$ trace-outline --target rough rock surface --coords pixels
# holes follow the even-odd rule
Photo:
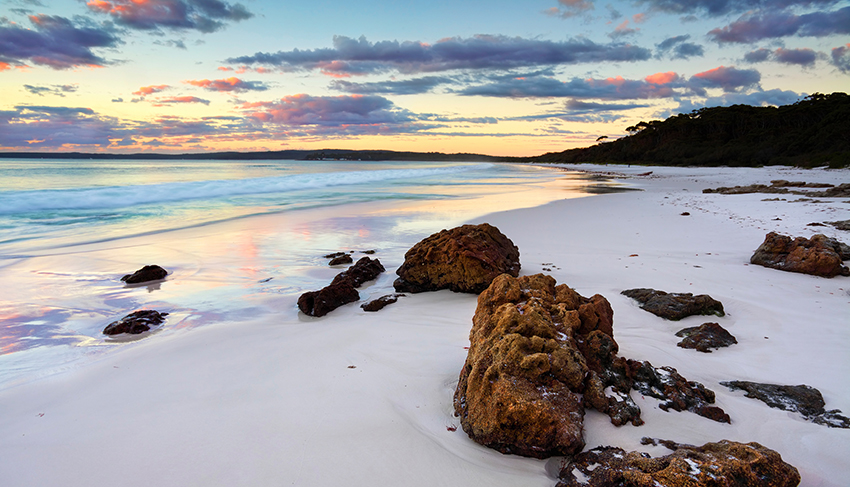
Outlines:
[[[746,444],[725,440],[715,443],[707,443],[700,447],[664,442],[665,446],[675,446],[673,453],[665,456],[654,458],[643,452],[627,452],[619,448],[609,447],[599,447],[578,455],[562,467],[557,487],[652,487],[656,486],[675,487],[796,487],[802,478],[796,468],[783,461],[780,454],[755,442]]]
[[[503,273],[479,297],[470,337],[470,346],[454,398],[455,411],[465,432],[475,441],[503,452],[541,458],[549,456],[574,454],[583,448],[583,424],[584,408],[591,407],[609,415],[616,426],[630,422],[641,425],[640,410],[629,395],[632,388],[668,401],[660,406],[665,409],[690,410],[714,420],[728,422],[730,418],[719,408],[707,406],[714,401],[714,394],[700,384],[686,381],[671,368],[655,369],[647,362],[628,360],[617,356],[618,346],[613,337],[613,312],[607,300],[599,294],[587,299],[565,285],[557,285],[552,277],[541,274],[516,278]]]
[[[147,265],[132,274],[125,275],[120,280],[128,284],[134,284],[164,279],[168,273],[165,269],[157,265]]]
[[[680,337],[684,337],[677,345],[682,348],[695,349],[702,352],[710,353],[712,348],[717,348],[726,347],[738,343],[735,337],[725,329],[717,323],[705,323],[697,327],[689,327],[676,332],[676,336]]]
[[[160,313],[154,310],[138,310],[128,315],[117,321],[111,323],[105,327],[102,334],[109,335],[116,335],[124,333],[131,334],[140,334],[149,330],[154,326],[158,326],[165,321],[165,317],[169,313]]]
[[[850,428],[850,419],[841,415],[839,410],[825,411],[825,402],[819,390],[807,385],[798,385],[794,386],[759,383],[744,381],[727,381],[720,383],[732,390],[741,390],[746,391],[745,397],[757,399],[765,403],[770,407],[799,413],[816,423],[831,427]]]
[[[392,294],[388,295],[382,296],[381,297],[364,304],[360,307],[365,311],[370,312],[374,312],[378,311],[391,304],[397,302],[398,298],[406,296],[403,294]]]
[[[724,311],[721,303],[707,295],[694,295],[690,293],[672,293],[646,288],[636,288],[622,291],[622,294],[639,301],[641,308],[662,318],[676,321],[691,315],[711,315],[724,316]]]
[[[829,221],[824,223],[826,223],[834,227],[839,230],[850,231],[850,220],[843,220],[839,221]]]
[[[850,269],[843,265],[843,260],[850,258],[850,247],[836,240],[817,233],[810,240],[803,237],[793,238],[771,232],[766,235],[764,241],[751,258],[750,263],[785,271],[802,273],[831,278],[839,275],[850,276]]]
[[[320,317],[345,304],[359,300],[359,294],[356,289],[365,282],[374,279],[385,269],[378,259],[371,259],[367,257],[363,257],[351,267],[337,275],[330,284],[321,290],[308,292],[301,295],[298,300],[298,307],[304,313],[311,316]]]
[[[397,271],[399,277],[394,284],[396,291],[413,293],[449,289],[456,292],[479,293],[485,290],[497,275],[506,273],[516,277],[520,271],[519,251],[512,241],[503,234],[495,227],[485,223],[478,225],[465,225],[433,234],[415,245],[405,254],[405,261]]]

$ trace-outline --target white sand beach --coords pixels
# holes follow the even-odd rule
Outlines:
[[[377,313],[366,313],[354,302],[318,319],[300,314],[286,286],[300,286],[305,275],[329,281],[340,269],[330,269],[318,255],[336,248],[373,248],[388,272],[360,290],[364,300],[391,293],[394,273],[410,245],[438,230],[427,219],[411,221],[395,241],[369,241],[370,213],[396,211],[394,204],[369,203],[333,210],[356,224],[334,242],[311,242],[306,226],[300,242],[280,242],[275,214],[157,235],[155,242],[107,251],[96,243],[74,263],[59,255],[41,257],[41,265],[81,271],[86,261],[98,263],[98,272],[120,274],[132,262],[169,257],[188,263],[188,255],[213,254],[195,267],[181,266],[157,289],[120,289],[112,298],[143,294],[154,307],[164,293],[182,294],[209,314],[200,318],[172,309],[166,326],[182,328],[176,332],[153,333],[117,353],[94,354],[90,361],[0,389],[0,485],[7,486],[376,486],[554,486],[560,459],[538,460],[502,454],[470,441],[453,414],[452,397],[465,356],[477,296],[444,291],[411,295]],[[483,216],[472,222],[494,224],[520,248],[523,275],[544,272],[586,296],[602,293],[614,308],[614,332],[622,356],[676,368],[684,377],[712,389],[733,423],[724,425],[688,412],[661,411],[657,400],[632,392],[646,425],[614,427],[603,414],[589,410],[584,420],[587,449],[606,444],[663,456],[666,448],[640,445],[641,436],[699,445],[723,439],[760,443],[778,452],[800,471],[803,487],[844,487],[850,474],[850,430],[815,425],[798,414],[774,409],[718,384],[726,379],[815,386],[826,399],[826,408],[850,412],[850,277],[822,278],[748,265],[749,259],[769,231],[807,237],[820,232],[850,244],[850,232],[808,223],[850,219],[850,200],[831,198],[797,203],[798,195],[703,195],[702,189],[785,180],[834,183],[850,182],[850,170],[771,168],[688,168],[579,166],[566,169],[614,174],[626,184],[640,190],[575,198]],[[640,287],[710,295],[724,304],[726,317],[690,317],[676,323],[645,312],[620,291]],[[736,336],[738,344],[709,353],[678,348],[676,330],[714,320]],[[247,297],[241,309],[218,308],[219,276],[228,273],[228,263],[237,267],[246,287],[269,286],[262,300]],[[268,248],[284,261],[289,253],[316,253],[315,265],[289,284],[285,275],[258,285],[272,270]],[[100,294],[108,284],[93,277],[91,284]],[[79,307],[98,307],[81,292]],[[92,323],[104,321],[93,311]],[[14,297],[14,283],[5,282]],[[15,272],[23,279],[32,272]]]

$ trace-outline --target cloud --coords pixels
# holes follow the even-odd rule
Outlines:
[[[227,63],[248,66],[257,64],[276,67],[286,71],[301,70],[319,70],[326,74],[340,77],[394,71],[410,74],[414,73],[487,69],[506,70],[526,67],[619,61],[637,61],[650,59],[650,53],[647,49],[624,43],[598,44],[588,39],[578,38],[560,42],[504,36],[479,35],[469,38],[451,38],[441,39],[432,45],[419,42],[382,41],[373,43],[362,37],[358,39],[334,35],[333,48],[306,50],[281,51],[274,53],[261,53],[227,59]]]
[[[283,97],[280,101],[248,103],[241,106],[248,116],[260,122],[296,126],[310,125],[332,127],[352,125],[398,124],[413,121],[414,117],[410,112],[398,108],[389,100],[380,96],[346,95],[333,97],[329,96],[313,96],[304,94]]]
[[[832,63],[841,71],[845,73],[850,73],[850,42],[844,46],[840,46],[831,50]]]
[[[445,84],[450,84],[455,82],[454,78],[434,76],[427,76],[406,80],[396,81],[396,80],[377,82],[356,83],[343,80],[333,80],[330,85],[331,89],[354,94],[390,94],[401,95],[420,94],[429,92],[438,86]]]
[[[65,93],[72,93],[77,91],[77,85],[62,85],[40,86],[35,86],[27,84],[23,85],[25,90],[33,94],[40,96],[44,96],[44,94],[50,94],[62,97],[65,97]]]
[[[558,0],[559,6],[545,10],[544,13],[551,16],[556,16],[564,18],[569,18],[587,13],[595,8],[592,0]]]
[[[809,67],[813,66],[819,56],[817,52],[809,48],[793,49],[779,48],[773,51],[765,48],[761,48],[754,51],[749,52],[744,55],[744,61],[751,63],[758,63],[770,60],[781,63]]]
[[[163,28],[177,30],[195,30],[206,33],[213,32],[222,29],[226,22],[234,22],[247,19],[253,16],[241,3],[231,4],[217,0],[91,0],[86,3],[90,10],[97,13],[107,14],[113,18],[117,24],[134,29],[147,30],[157,30]]]
[[[144,96],[155,94],[170,88],[170,85],[162,84],[164,85],[153,85],[140,87],[138,91],[132,93],[133,95]]]
[[[193,96],[174,96],[176,97],[159,98],[154,101],[154,106],[162,106],[170,104],[198,103],[206,105],[210,104],[209,100],[204,99]]]
[[[786,64],[792,64],[804,66],[813,66],[818,56],[816,52],[809,48],[795,49],[778,48],[774,53],[775,61]]]
[[[676,112],[681,113],[687,113],[693,110],[705,107],[728,106],[739,104],[755,106],[777,106],[793,104],[807,96],[805,93],[798,93],[791,91],[785,91],[778,89],[763,91],[756,91],[748,94],[740,93],[727,93],[719,97],[707,97],[703,103],[695,103],[689,100],[681,102]]]
[[[720,16],[730,13],[743,12],[765,7],[765,2],[761,0],[638,0],[638,5],[648,5],[651,10],[676,14],[684,14],[705,13],[711,16]],[[768,3],[772,9],[782,9],[788,7],[807,7],[821,5],[833,5],[839,0],[772,0]]]
[[[690,57],[702,57],[704,54],[704,48],[698,44],[685,42],[690,39],[690,35],[682,35],[668,38],[656,45],[657,51],[656,57],[660,58],[664,56],[668,56],[672,59],[686,59]]]
[[[16,106],[14,110],[0,112],[0,148],[30,148],[43,149],[56,148],[65,145],[79,146],[92,145],[109,145],[109,139],[118,137],[121,132],[113,119],[98,116],[92,109],[79,107],[21,106]]]
[[[109,28],[93,25],[80,25],[62,17],[45,15],[33,15],[28,18],[35,29],[25,29],[15,24],[0,25],[0,71],[13,66],[24,66],[28,63],[46,66],[57,70],[81,67],[102,67],[110,63],[93,53],[92,49],[115,47],[121,42]]]
[[[258,81],[244,81],[235,77],[230,77],[225,79],[211,80],[207,79],[199,80],[186,80],[184,83],[203,88],[209,91],[222,92],[229,92],[240,93],[248,91],[264,91],[269,88],[263,83]]]
[[[604,99],[643,99],[671,97],[675,94],[674,89],[685,87],[684,79],[674,72],[653,74],[642,80],[629,80],[620,76],[603,79],[586,79],[574,78],[568,81],[563,81],[550,77],[519,77],[501,80],[487,84],[469,87],[459,91],[460,95],[521,98],[562,97]]]
[[[721,44],[728,43],[751,43],[766,39],[787,37],[795,35],[803,37],[822,37],[831,35],[850,34],[850,7],[846,7],[831,12],[821,11],[798,15],[784,11],[765,13],[758,11],[746,14],[727,26],[711,30],[708,34],[714,41]]]
[[[740,89],[756,86],[760,82],[761,76],[757,70],[749,69],[740,69],[733,67],[720,66],[720,67],[696,74],[689,79],[689,86],[702,96],[704,88],[721,88],[727,93],[736,91]]]
[[[635,34],[640,30],[637,28],[632,28],[628,27],[630,22],[629,20],[625,20],[620,24],[616,27],[614,31],[607,35],[613,39],[619,39],[631,35]]]

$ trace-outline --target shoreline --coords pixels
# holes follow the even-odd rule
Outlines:
[[[0,391],[0,434],[9,440],[0,446],[0,466],[10,486],[63,484],[180,485],[325,485],[342,481],[358,486],[402,481],[408,485],[554,485],[557,481],[547,473],[559,459],[541,461],[500,454],[469,441],[452,414],[452,395],[465,355],[476,296],[443,292],[412,295],[377,313],[363,313],[355,302],[318,319],[298,315],[293,296],[272,296],[269,314],[230,322],[225,316],[190,333],[158,333],[117,354],[107,354],[82,367]],[[811,385],[823,392],[827,408],[850,413],[850,363],[846,311],[850,296],[850,277],[827,279],[750,266],[746,263],[768,231],[807,236],[818,232],[850,242],[850,233],[827,227],[806,227],[808,222],[848,219],[850,204],[839,200],[822,203],[764,202],[765,195],[702,195],[701,189],[783,179],[838,182],[850,180],[849,170],[615,167],[628,183],[644,190],[556,201],[544,205],[484,215],[469,223],[491,222],[519,246],[523,275],[546,272],[584,295],[603,294],[614,308],[614,331],[622,356],[675,367],[686,378],[700,382],[717,393],[717,403],[732,416],[732,425],[715,423],[690,413],[659,411],[658,401],[633,393],[647,424],[614,428],[607,417],[590,410],[584,419],[587,448],[605,444],[661,455],[665,449],[638,444],[643,435],[696,444],[725,439],[762,442],[800,470],[804,486],[838,487],[847,473],[842,453],[850,448],[849,431],[814,425],[794,413],[776,410],[717,384],[732,379]],[[723,302],[727,317],[693,317],[670,323],[648,314],[618,292],[632,287],[651,287],[671,292],[706,293]],[[738,338],[738,345],[705,354],[676,347],[675,330],[716,320]],[[390,286],[404,249],[378,253],[388,272],[362,288],[362,294],[378,296]],[[315,281],[329,280],[339,270],[318,266],[304,274]],[[117,452],[143,452],[140,462],[105,461]],[[611,166],[567,166],[568,170],[611,170]]]

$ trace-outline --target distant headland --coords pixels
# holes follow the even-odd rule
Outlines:
[[[496,156],[467,153],[417,152],[382,150],[353,150],[337,149],[248,152],[217,152],[174,154],[152,153],[14,152],[0,152],[0,158],[34,159],[39,158],[64,159],[203,160],[327,160],[503,162],[638,164],[669,166],[749,166],[782,165],[806,167],[828,166],[837,168],[850,166],[850,96],[845,93],[837,92],[828,95],[816,93],[794,104],[775,107],[757,107],[746,105],[704,108],[672,116],[663,121],[640,122],[625,129],[630,135],[610,141],[604,136],[599,137],[596,145],[536,156],[522,157]]]

